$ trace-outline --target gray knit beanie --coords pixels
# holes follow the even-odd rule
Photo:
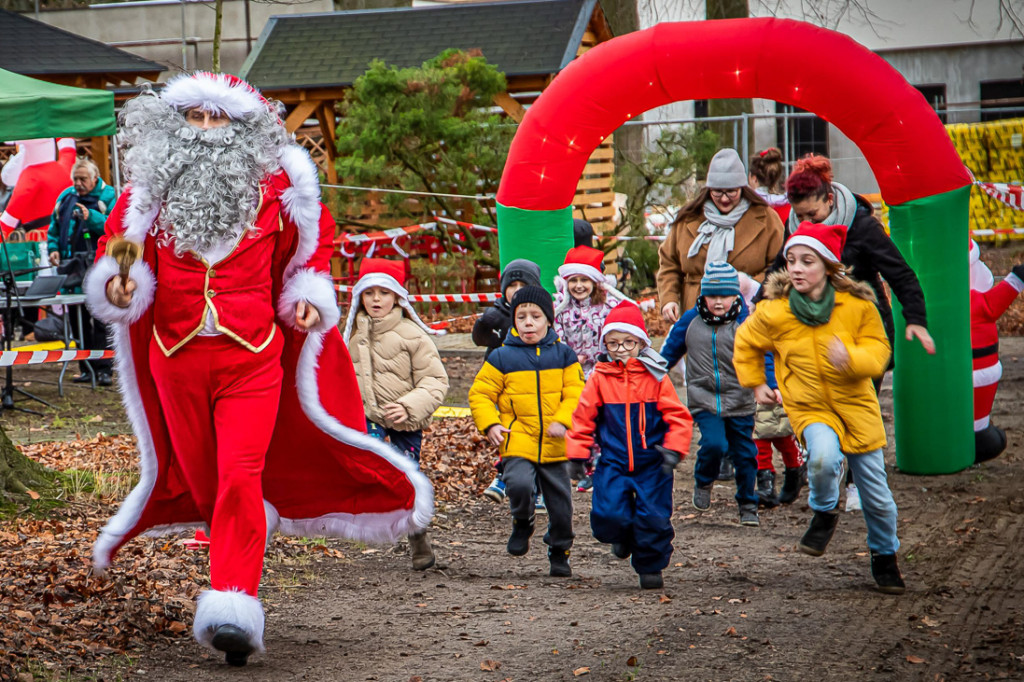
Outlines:
[[[710,189],[731,189],[746,186],[748,182],[748,174],[736,150],[729,148],[724,148],[716,153],[709,164],[707,176],[706,187]]]

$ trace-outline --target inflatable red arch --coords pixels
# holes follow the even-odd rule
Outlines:
[[[897,458],[901,470],[911,473],[949,473],[973,464],[973,431],[967,260],[963,249],[971,180],[938,118],[921,95],[888,63],[847,36],[799,21],[767,18],[668,23],[619,37],[593,48],[563,70],[528,111],[512,143],[497,196],[499,245],[502,264],[523,256],[540,263],[546,281],[551,279],[572,243],[571,202],[586,161],[601,141],[626,121],[650,109],[679,100],[762,97],[809,110],[834,124],[860,148],[876,176],[884,200],[890,205],[891,236],[917,272],[927,297],[930,330],[940,349],[935,356],[926,356],[920,347],[898,341],[895,376]]]

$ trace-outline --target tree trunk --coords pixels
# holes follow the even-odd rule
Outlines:
[[[706,16],[707,20],[718,19],[743,18],[749,17],[749,5],[748,0],[706,0]],[[708,110],[709,116],[738,116],[743,113],[753,113],[753,104],[751,99],[720,99],[709,101]],[[717,133],[723,147],[732,147],[742,155],[743,151],[742,134],[742,126],[739,122],[734,126],[731,121],[710,123],[709,127]],[[752,144],[753,126],[748,124],[748,145]],[[747,163],[747,159],[742,160]]]
[[[220,56],[222,37],[223,11],[223,0],[216,0],[215,5],[215,23],[212,50],[212,69],[213,73],[221,73],[221,61]]]
[[[30,459],[17,450],[0,424],[0,493],[27,494],[32,486],[48,485],[51,476],[47,469],[38,463]]]

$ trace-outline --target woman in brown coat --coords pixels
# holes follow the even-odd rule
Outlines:
[[[755,192],[747,185],[747,173],[736,151],[727,147],[715,154],[709,166],[706,185],[692,202],[684,206],[659,250],[659,267],[657,282],[663,317],[670,323],[674,323],[682,313],[696,304],[706,261],[724,261],[755,279],[760,279],[782,248],[784,241],[784,226],[778,214]]]

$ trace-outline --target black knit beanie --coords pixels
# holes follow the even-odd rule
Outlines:
[[[515,310],[517,306],[526,303],[532,303],[538,305],[542,310],[549,324],[553,324],[554,318],[554,308],[552,299],[550,293],[542,287],[532,286],[526,286],[518,290],[513,297],[511,304],[511,308],[513,324],[515,319]]]
[[[507,264],[501,274],[500,281],[500,292],[503,296],[505,291],[514,281],[519,281],[526,285],[540,286],[540,267],[535,263],[526,259],[515,259]]]

